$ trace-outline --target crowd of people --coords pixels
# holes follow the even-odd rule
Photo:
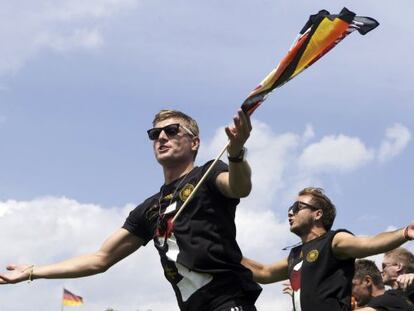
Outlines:
[[[165,277],[170,282],[175,293],[180,311],[231,311],[235,310],[256,311],[255,302],[261,291],[260,283],[265,284],[289,279],[290,285],[286,292],[291,292],[293,311],[346,311],[357,308],[364,310],[413,310],[413,296],[414,262],[412,253],[399,246],[414,238],[414,221],[400,229],[371,236],[357,236],[345,229],[332,229],[336,215],[336,207],[320,187],[308,187],[300,191],[294,203],[288,208],[289,230],[301,239],[301,244],[291,249],[289,256],[269,264],[260,263],[243,255],[236,241],[235,212],[241,198],[248,196],[252,188],[250,167],[247,161],[245,144],[250,135],[252,128],[249,116],[239,109],[231,126],[224,128],[229,140],[227,148],[228,165],[221,161],[210,161],[198,167],[194,164],[200,144],[199,129],[196,121],[184,113],[174,110],[163,110],[155,115],[152,128],[147,131],[148,137],[153,143],[154,156],[163,169],[164,180],[158,192],[147,198],[131,212],[120,229],[109,236],[97,251],[48,265],[14,264],[7,266],[7,272],[0,274],[0,284],[12,284],[28,280],[84,277],[104,272],[118,262],[152,241],[159,254]],[[385,252],[381,274],[373,262],[362,258]],[[384,285],[393,288],[386,291]]]

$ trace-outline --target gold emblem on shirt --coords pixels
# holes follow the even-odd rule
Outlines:
[[[192,192],[194,188],[194,186],[193,185],[188,183],[182,188],[179,194],[179,196],[182,202],[185,202],[188,197],[189,197]]]
[[[307,261],[311,263],[316,261],[318,258],[319,254],[318,250],[311,250],[311,251],[307,253],[306,258]]]

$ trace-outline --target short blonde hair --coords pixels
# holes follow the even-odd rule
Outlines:
[[[399,247],[385,253],[386,254],[383,255],[391,258],[397,263],[401,264],[403,268],[402,269],[402,273],[414,273],[414,257],[413,253],[402,247]]]
[[[177,110],[163,109],[158,112],[155,116],[153,122],[153,126],[155,126],[158,122],[166,120],[166,119],[175,118],[182,120],[185,124],[183,125],[188,128],[196,138],[197,137],[199,136],[199,128],[197,122],[192,118],[186,114]]]

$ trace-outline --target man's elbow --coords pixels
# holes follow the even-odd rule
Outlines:
[[[108,256],[104,254],[97,253],[95,256],[96,256],[96,259],[94,263],[91,268],[94,272],[95,273],[97,274],[106,272],[114,263],[110,260],[109,256]]]
[[[266,266],[263,266],[262,269],[253,274],[253,280],[258,283],[263,284],[269,284],[274,282],[274,279],[273,281],[272,276],[269,270]]]
[[[250,183],[243,185],[232,188],[232,193],[234,197],[239,198],[244,198],[248,196],[251,192],[252,188],[252,184]]]

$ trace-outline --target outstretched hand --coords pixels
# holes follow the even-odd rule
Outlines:
[[[411,240],[414,240],[414,221],[413,221],[407,226],[407,230],[406,232],[407,236],[405,236]]]
[[[10,265],[5,268],[10,272],[3,273],[5,274],[0,274],[0,284],[12,284],[27,280],[29,279],[30,272],[33,267],[33,265]]]
[[[283,287],[282,292],[285,294],[287,294],[292,297],[293,295],[293,289],[289,280],[286,281],[282,283]]]
[[[396,281],[397,281],[399,288],[406,290],[412,283],[413,285],[414,277],[414,273],[409,273],[407,274],[403,274],[398,276]]]
[[[233,118],[234,124],[233,126],[226,126],[225,131],[230,141],[228,148],[227,148],[229,155],[233,156],[237,156],[240,152],[250,135],[252,128],[249,116],[240,109],[239,109],[236,116]]]

